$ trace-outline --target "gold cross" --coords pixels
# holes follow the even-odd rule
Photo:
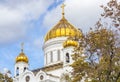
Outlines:
[[[22,41],[21,46],[21,51],[23,52],[24,47],[24,43]]]
[[[62,9],[62,14],[64,17],[64,10],[65,4],[63,3],[61,7]]]

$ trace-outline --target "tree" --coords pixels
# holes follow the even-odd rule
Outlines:
[[[101,5],[102,9],[103,7],[104,13],[100,15],[105,18],[110,18],[112,21],[112,26],[114,26],[120,30],[120,2],[117,0],[112,0],[108,2],[107,5],[108,6],[105,6]]]
[[[83,36],[75,38],[71,38],[78,41],[79,45],[79,46],[75,48],[74,53],[72,56],[72,57],[74,61],[72,65],[71,65],[73,69],[72,76],[73,74],[73,82],[78,82],[84,78],[84,81],[87,82],[120,82],[120,45],[120,36],[118,31],[110,27],[115,27],[119,29],[120,31],[120,5],[118,1],[116,0],[112,0],[107,3],[107,6],[100,6],[104,9],[104,13],[102,14],[101,14],[103,18],[101,19],[105,19],[108,18],[113,21],[112,22],[111,24],[106,22],[105,23],[101,22],[103,20],[99,20],[96,24],[94,28],[90,28],[90,29],[87,34],[83,34]],[[103,25],[106,24],[108,25]]]
[[[72,82],[71,79],[71,78],[68,73],[63,73],[61,79],[60,77],[60,82]]]
[[[7,74],[3,75],[5,74],[0,73],[0,82],[13,82],[12,78],[7,76]]]
[[[74,69],[73,73],[73,82],[76,82],[82,79],[83,77],[87,79],[84,80],[89,81],[87,80],[91,79],[91,82],[118,82],[116,81],[120,80],[120,61],[120,38],[119,34],[115,33],[117,32],[110,29],[104,28],[102,25],[98,27],[98,25],[96,25],[96,28],[94,30],[92,29],[85,35],[77,40],[79,42],[79,46],[75,48],[75,54],[72,55],[73,59],[75,62],[71,65],[73,68]]]

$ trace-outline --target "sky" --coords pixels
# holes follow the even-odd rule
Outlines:
[[[31,70],[43,67],[44,63],[44,53],[42,47],[44,43],[44,38],[46,34],[61,18],[61,10],[62,12],[60,5],[64,2],[66,6],[65,9],[65,16],[67,20],[77,28],[79,28],[83,30],[85,32],[96,23],[97,19],[98,21],[100,17],[100,15],[103,11],[101,7],[100,9],[100,5],[104,4],[105,5],[110,0],[0,0],[0,71],[1,71],[5,68],[9,69],[12,73],[13,75],[14,71],[14,68],[16,55],[17,57],[21,51],[21,43],[24,42],[24,52],[27,56],[29,59],[29,65]]]

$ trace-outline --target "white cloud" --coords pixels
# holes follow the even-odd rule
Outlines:
[[[94,25],[99,18],[101,13],[102,13],[102,8],[101,10],[100,5],[104,4],[109,0],[104,1],[106,0],[66,0],[65,3],[66,4],[65,11],[65,15],[67,20],[68,18],[68,21],[77,27],[78,27],[84,30],[84,31],[88,30],[89,27]],[[61,16],[61,12],[60,5],[58,6],[53,10],[47,13],[47,14],[44,21],[44,25],[47,27],[52,28],[50,27],[55,25],[54,24],[58,23],[56,22],[60,20]]]
[[[24,37],[27,32],[27,30],[29,30],[30,29],[28,24],[30,24],[28,23],[32,20],[35,20],[39,18],[45,11],[46,13],[46,11],[49,6],[53,1],[54,0],[3,0],[5,1],[0,1],[0,43],[3,43],[13,41],[22,37]]]

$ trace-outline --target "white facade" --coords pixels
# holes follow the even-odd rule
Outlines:
[[[72,69],[73,68],[69,67],[69,64],[73,63],[72,62],[71,54],[73,53],[73,48],[75,48],[71,46],[71,47],[64,48],[63,45],[63,44],[67,39],[67,37],[59,37],[51,39],[44,43],[43,47],[44,53],[44,67],[37,70],[30,71],[29,68],[29,67],[28,63],[22,62],[17,62],[15,65],[15,75],[14,82],[62,82],[61,79],[62,75],[65,73],[67,73],[71,71]],[[66,54],[70,55],[69,56],[67,59]],[[16,74],[19,73],[18,75]]]
[[[14,75],[17,76],[21,74],[26,71],[29,67],[29,65],[27,63],[23,62],[19,62],[15,64],[15,68]]]
[[[44,54],[44,66],[47,66],[62,62],[63,62],[63,54],[62,56],[63,52],[63,42],[68,38],[64,37],[57,37],[59,38],[54,38],[49,40],[46,42],[45,43],[43,46]]]

